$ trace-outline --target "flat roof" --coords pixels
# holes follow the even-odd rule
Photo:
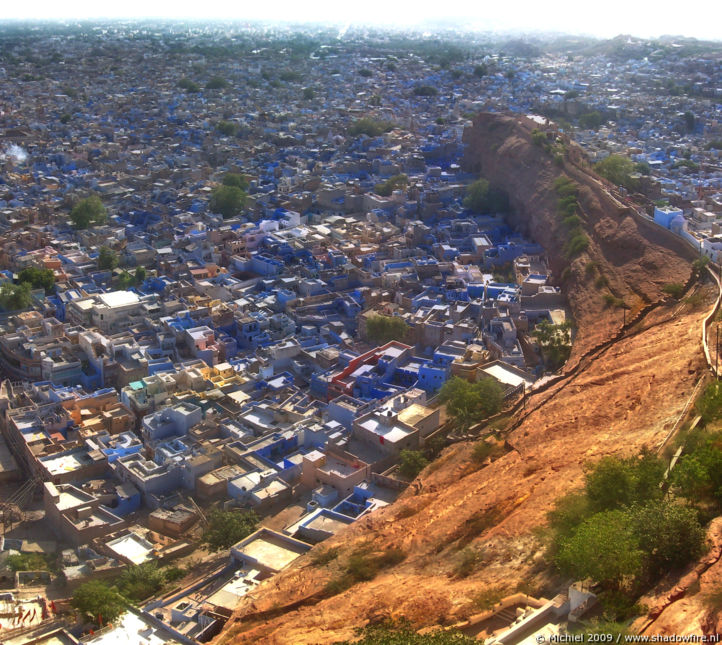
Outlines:
[[[326,513],[320,512],[320,513],[302,526],[311,529],[323,531],[330,534],[334,534],[341,530],[353,522],[351,519],[345,520],[332,516]]]
[[[404,423],[412,425],[434,413],[434,410],[426,407],[417,403],[414,403],[398,413],[398,419]]]
[[[54,475],[66,472],[72,472],[80,469],[92,463],[92,459],[88,456],[88,452],[84,450],[62,453],[58,453],[60,456],[51,456],[48,458],[41,458],[41,462],[50,473]]]
[[[260,582],[256,577],[261,573],[256,569],[241,569],[238,571],[234,572],[233,576],[222,587],[206,598],[206,602],[216,606],[224,607],[230,610],[234,610],[238,604],[240,599],[257,586]]]
[[[533,379],[529,378],[525,378],[514,371],[506,369],[502,364],[498,363],[486,368],[482,368],[483,372],[493,377],[502,383],[514,387],[524,383],[531,385],[533,383]]]
[[[147,541],[132,533],[106,543],[106,546],[114,552],[128,559],[137,566],[150,559],[153,548]]]
[[[111,308],[127,306],[135,304],[139,302],[139,296],[132,291],[115,291],[99,295],[100,301],[106,306]]]
[[[271,570],[278,571],[286,567],[301,555],[309,550],[312,546],[267,529],[261,529],[233,547],[234,551],[242,557],[246,557]]]
[[[410,432],[407,429],[397,425],[388,425],[381,423],[379,419],[374,417],[371,417],[360,424],[361,427],[377,435],[384,437],[384,440],[394,443],[400,441],[409,436]]]
[[[83,491],[73,488],[64,488],[59,490],[59,499],[57,505],[58,510],[61,511],[79,506],[86,505],[92,503],[94,500],[93,496],[89,495]]]
[[[165,643],[178,643],[170,633],[158,629],[136,614],[131,612],[126,612],[123,616],[114,621],[114,628],[90,638],[85,638],[83,642],[87,645],[116,645],[120,643],[133,643],[142,642],[148,645],[161,645]]]

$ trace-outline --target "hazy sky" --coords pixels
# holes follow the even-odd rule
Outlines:
[[[531,0],[458,0],[454,2],[423,0],[287,0],[240,2],[217,0],[121,0],[114,2],[99,2],[95,0],[30,0],[19,2],[7,0],[0,9],[0,18],[106,18],[131,17],[264,19],[291,21],[324,21],[350,23],[392,24],[409,27],[444,19],[462,19],[468,26],[483,30],[495,29],[528,31],[549,30],[609,37],[624,33],[645,37],[667,34],[722,40],[722,2],[718,0],[689,0],[673,2],[669,0],[602,0],[582,2],[578,0],[552,0],[535,2]]]

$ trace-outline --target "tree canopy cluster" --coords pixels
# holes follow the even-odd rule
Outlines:
[[[206,84],[206,89],[214,90],[217,89],[224,89],[228,87],[228,83],[225,78],[218,76],[214,76],[209,79]]]
[[[100,580],[91,580],[82,584],[75,590],[71,603],[73,607],[97,624],[106,624],[114,621],[126,611],[126,601],[120,593],[105,582]]]
[[[208,514],[208,524],[201,539],[202,543],[206,545],[210,551],[217,551],[229,548],[255,531],[259,521],[257,514],[252,510],[243,512],[237,511],[226,511],[215,509]]]
[[[700,555],[704,548],[704,534],[695,509],[673,497],[665,498],[661,483],[665,468],[661,458],[645,451],[641,456],[628,458],[606,457],[587,470],[584,490],[566,496],[558,501],[549,518],[553,534],[551,551],[556,564],[562,572],[580,580],[591,578],[602,585],[608,599],[617,604],[610,610],[609,619],[622,619],[636,597],[671,569],[681,567]],[[628,602],[619,603],[620,597]]]
[[[237,134],[238,129],[238,125],[232,121],[225,120],[221,120],[216,124],[216,128],[218,132],[225,136],[233,136]]]
[[[141,286],[146,277],[146,269],[142,266],[138,266],[133,274],[126,270],[125,270],[117,277],[117,285],[119,289],[124,290],[128,289],[131,287],[136,287]]]
[[[416,85],[413,91],[414,95],[419,96],[430,97],[438,95],[438,88],[428,85]]]
[[[464,208],[480,213],[505,213],[509,211],[509,196],[505,191],[499,188],[491,186],[488,180],[480,178],[467,187],[466,195],[463,201]]]
[[[475,423],[495,414],[501,410],[503,403],[503,389],[499,382],[491,378],[482,379],[473,383],[459,377],[455,376],[445,382],[439,393],[440,399],[446,406],[446,411],[461,428],[466,429]]]
[[[366,323],[366,334],[369,340],[380,344],[384,344],[393,340],[402,341],[405,337],[409,329],[403,318],[396,316],[372,315],[367,318]]]
[[[552,371],[556,371],[568,360],[571,350],[571,323],[568,321],[558,324],[553,324],[546,320],[541,320],[535,327],[533,334],[540,346],[546,362],[549,367]]]
[[[22,269],[18,275],[18,283],[28,283],[34,289],[43,288],[47,294],[51,292],[55,283],[54,272],[50,269],[43,269],[32,266]]]
[[[6,311],[15,311],[28,308],[32,302],[31,289],[31,285],[26,282],[15,284],[8,282],[4,282],[0,288],[0,308]]]
[[[404,174],[398,174],[390,177],[383,182],[376,184],[374,189],[377,194],[381,196],[388,197],[391,195],[394,190],[405,188],[408,182],[408,177]]]
[[[247,191],[249,184],[248,180],[246,176],[239,173],[227,172],[224,176],[221,183],[225,186],[234,186],[239,188],[243,191]]]
[[[393,129],[394,125],[390,122],[382,121],[367,117],[362,117],[354,122],[348,129],[348,134],[352,136],[356,136],[364,134],[370,137],[376,137]]]
[[[184,77],[180,79],[178,83],[178,87],[185,90],[188,93],[196,93],[200,92],[200,86],[189,78]]]
[[[77,229],[85,229],[91,226],[100,225],[105,223],[107,219],[107,211],[98,195],[91,195],[80,200],[75,204],[70,213],[70,219],[73,225]]]
[[[582,128],[587,129],[598,129],[606,120],[600,112],[596,111],[591,111],[593,112],[584,113],[579,116],[579,123]]]
[[[224,219],[232,218],[240,214],[245,206],[247,194],[238,185],[227,185],[223,184],[214,188],[211,194],[209,205],[211,212],[221,214]]]
[[[129,601],[137,604],[154,595],[163,588],[165,584],[183,576],[184,570],[176,568],[162,568],[152,561],[135,566],[131,566],[124,570],[116,580],[117,589],[122,596]]]
[[[701,432],[691,436],[687,441],[688,451],[680,459],[672,473],[671,479],[674,489],[682,496],[694,503],[704,517],[714,516],[722,512],[722,432]],[[704,418],[720,419],[720,389],[716,381],[710,388],[711,392],[705,393],[697,406]]]
[[[634,162],[625,156],[612,154],[596,164],[594,168],[597,173],[608,180],[615,185],[622,186],[630,190],[634,189],[636,184],[635,180],[631,176],[635,171]]]
[[[479,642],[477,640],[460,632],[441,628],[421,634],[409,623],[405,621],[390,621],[372,624],[357,630],[356,637],[352,642],[356,645],[472,645]],[[351,645],[351,641],[344,641],[336,645]]]
[[[74,592],[71,605],[96,624],[105,624],[112,623],[125,612],[129,603],[138,604],[161,591],[165,585],[185,575],[185,570],[177,567],[159,567],[156,562],[147,562],[140,565],[127,567],[117,578],[110,581],[92,580],[82,584]]]
[[[415,478],[423,469],[429,463],[422,451],[414,450],[401,450],[399,457],[399,471],[401,475],[409,479]]]
[[[102,270],[112,270],[116,268],[119,262],[117,253],[112,249],[105,246],[100,246],[98,258],[98,267]]]
[[[579,216],[578,185],[567,177],[562,175],[554,181],[553,187],[558,196],[557,207],[557,214],[561,221],[566,240],[563,250],[564,256],[570,261],[588,248],[589,240],[582,227],[582,221]]]

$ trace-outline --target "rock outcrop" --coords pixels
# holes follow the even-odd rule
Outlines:
[[[600,179],[591,173],[580,148],[563,135],[550,130],[548,142],[567,150],[560,164],[543,146],[533,144],[532,133],[540,127],[531,120],[482,112],[474,119],[474,127],[466,130],[464,135],[467,151],[463,162],[467,170],[479,172],[493,184],[508,191],[513,210],[512,223],[544,247],[557,278],[562,278],[578,331],[573,356],[578,356],[594,345],[609,338],[623,324],[623,312],[606,304],[603,297],[607,293],[626,302],[632,308],[626,313],[630,318],[646,306],[663,298],[662,286],[671,282],[685,283],[691,274],[690,260],[695,258],[695,251],[677,236],[640,216]],[[553,188],[554,179],[565,175],[579,186],[578,201],[584,230],[590,241],[588,249],[570,263],[565,259],[563,251],[566,232],[557,211],[558,196]],[[594,262],[594,272],[586,267]]]

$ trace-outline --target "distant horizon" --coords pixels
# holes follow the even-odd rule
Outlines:
[[[657,3],[610,1],[596,11],[567,0],[554,0],[544,3],[521,0],[513,4],[501,4],[494,6],[475,6],[472,10],[446,6],[441,12],[438,4],[427,0],[390,2],[383,0],[368,0],[361,6],[347,7],[329,0],[315,0],[303,3],[281,0],[263,5],[240,7],[229,13],[228,4],[212,0],[202,3],[180,0],[172,3],[168,0],[131,0],[113,5],[100,6],[88,0],[69,0],[61,5],[45,0],[31,0],[3,7],[0,11],[0,23],[34,22],[47,23],[131,21],[206,22],[230,21],[244,23],[275,23],[281,25],[305,25],[389,28],[426,31],[460,29],[468,33],[496,33],[500,35],[563,35],[607,39],[622,35],[646,39],[667,37],[692,38],[718,42],[722,41],[722,2],[716,8],[701,0],[689,0],[685,5],[661,6]]]

